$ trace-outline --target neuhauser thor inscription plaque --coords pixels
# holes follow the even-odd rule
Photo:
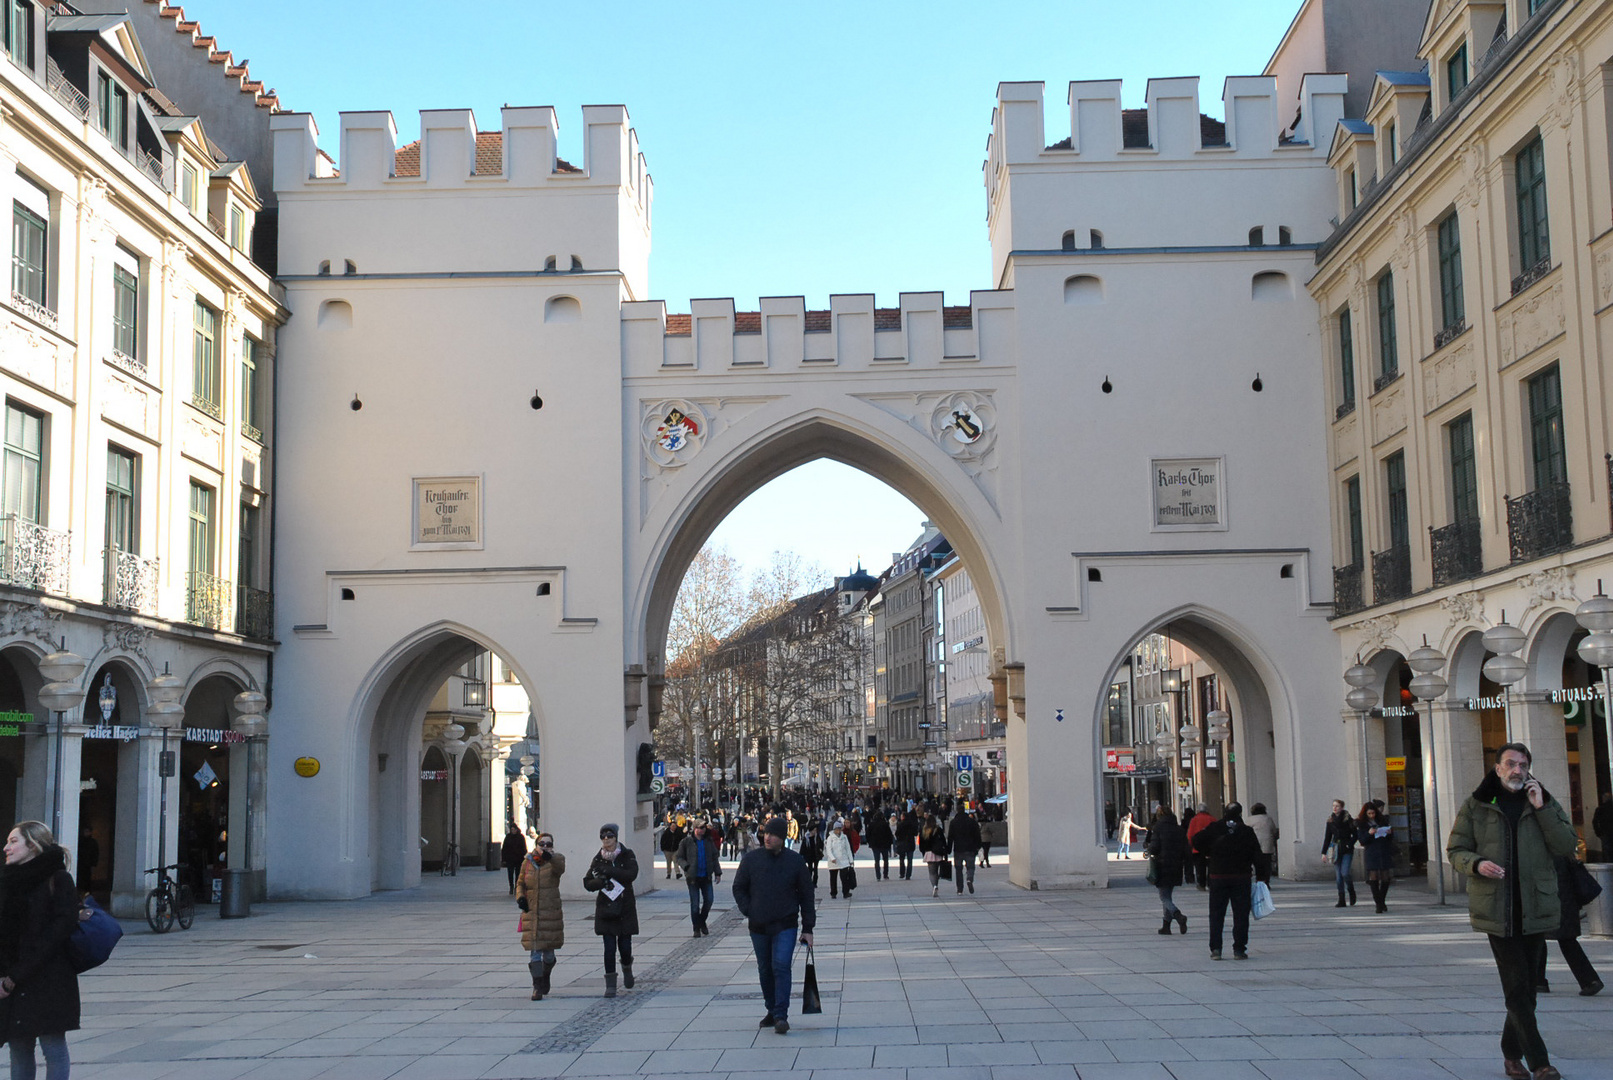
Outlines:
[[[1226,528],[1223,476],[1224,458],[1196,458],[1192,459],[1156,459],[1152,461],[1151,480],[1153,491],[1153,525],[1156,530],[1217,530]]]
[[[481,478],[477,476],[414,479],[412,548],[419,549],[476,548],[482,547],[482,517]]]

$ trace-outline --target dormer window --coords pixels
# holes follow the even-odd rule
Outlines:
[[[1359,205],[1359,187],[1357,171],[1354,167],[1348,170],[1347,180],[1349,197],[1349,205],[1352,210]]]
[[[181,164],[179,196],[182,202],[192,213],[196,213],[198,190],[198,177],[196,169],[188,162]]]
[[[1466,87],[1469,81],[1468,47],[1465,42],[1445,61],[1447,89],[1447,104],[1455,99]]]
[[[228,241],[232,248],[242,251],[246,251],[246,218],[244,210],[238,205],[231,205],[229,212]]]
[[[124,150],[128,150],[128,112],[129,100],[127,92],[107,73],[103,71],[98,74],[98,111],[99,127],[102,133]]]
[[[32,68],[33,52],[33,4],[28,0],[4,0],[5,6],[4,31],[4,45],[6,53],[21,67]]]
[[[1388,165],[1393,166],[1398,160],[1399,155],[1398,132],[1398,127],[1395,121],[1391,120],[1385,124],[1385,135],[1388,158]]]

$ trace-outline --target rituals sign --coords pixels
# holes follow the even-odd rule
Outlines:
[[[437,478],[414,478],[412,547],[417,548],[440,549],[450,547],[480,547],[482,522],[481,478],[477,476]]]
[[[1154,459],[1151,464],[1153,495],[1153,528],[1176,530],[1216,530],[1226,528],[1222,478],[1224,458],[1202,458],[1198,459]]]

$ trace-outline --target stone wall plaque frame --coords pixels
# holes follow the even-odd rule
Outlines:
[[[1229,527],[1226,501],[1225,458],[1218,456],[1190,458],[1156,458],[1151,460],[1149,473],[1151,525],[1152,532],[1203,532],[1226,531]]]
[[[483,475],[439,477],[414,477],[412,483],[410,551],[480,550],[484,548],[483,523]]]

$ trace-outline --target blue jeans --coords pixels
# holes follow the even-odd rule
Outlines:
[[[1343,899],[1348,889],[1352,891],[1351,872],[1354,850],[1342,852],[1338,855],[1335,867],[1336,885],[1339,897]]]
[[[786,1019],[792,986],[791,968],[798,930],[792,928],[772,934],[750,933],[757,960],[759,979],[768,1015],[778,1019]]]
[[[689,890],[691,917],[694,927],[699,928],[704,926],[713,903],[714,895],[712,878],[708,876],[703,878],[687,877],[686,882]]]
[[[68,1080],[70,1065],[65,1033],[48,1033],[38,1037],[38,1043],[45,1059],[47,1080]],[[35,1050],[35,1038],[13,1037],[10,1041],[10,1075],[13,1080],[34,1080],[36,1073]]]

